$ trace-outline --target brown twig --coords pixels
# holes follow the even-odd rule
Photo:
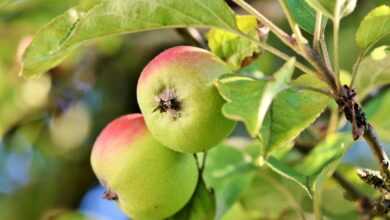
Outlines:
[[[205,40],[200,32],[194,28],[176,28],[176,32],[184,39],[189,41],[192,44],[199,47],[204,48],[206,49],[207,47],[206,41]]]
[[[377,135],[374,130],[374,129],[371,124],[368,124],[365,131],[363,136],[366,141],[371,148],[380,164],[381,169],[381,173],[383,177],[385,180],[386,184],[390,185],[389,183],[388,183],[390,179],[389,160],[384,148],[380,142]]]
[[[337,183],[344,189],[345,189],[348,194],[349,197],[354,201],[356,201],[360,199],[367,199],[369,198],[357,189],[356,190],[355,186],[346,179],[337,171],[335,172],[334,172],[333,176],[332,176]]]
[[[312,47],[307,46],[305,49],[306,57],[308,57],[309,61],[315,68],[318,71],[320,78],[328,84],[332,90],[334,94],[338,94],[339,92],[339,86],[331,68],[325,63],[318,52],[311,48]]]

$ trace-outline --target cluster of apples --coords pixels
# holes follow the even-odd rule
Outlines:
[[[196,161],[192,154],[198,152],[204,152],[216,145],[229,135],[235,124],[222,115],[221,108],[224,102],[213,85],[213,81],[223,74],[229,73],[230,69],[225,63],[207,50],[188,46],[178,46],[164,51],[152,60],[144,69],[139,79],[137,87],[137,98],[142,114],[131,114],[123,116],[109,123],[96,140],[91,155],[92,168],[100,181],[107,189],[106,198],[116,200],[125,213],[137,220],[154,220],[163,219],[173,215],[185,206],[194,192],[200,177]]]

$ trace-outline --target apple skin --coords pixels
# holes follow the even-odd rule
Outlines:
[[[146,124],[153,136],[164,145],[176,151],[183,152],[192,153],[205,151],[216,145],[229,135],[235,126],[235,122],[228,119],[223,116],[221,110],[224,101],[213,84],[218,77],[224,74],[231,73],[231,71],[227,65],[217,57],[208,51],[199,48],[188,46],[177,46],[164,51],[147,64],[140,76],[137,87],[137,97],[140,108],[145,118]],[[179,103],[169,103],[173,106],[180,107],[175,109],[165,109],[159,108],[162,100],[167,98],[171,100],[174,96],[174,101]]]
[[[189,154],[184,154],[173,151],[165,147],[155,140],[145,126],[144,120],[142,114],[129,114],[121,117],[109,123],[105,129],[101,132],[94,145],[91,156],[91,162],[93,170],[101,182],[115,198],[110,199],[117,199],[122,210],[128,215],[137,220],[159,220],[171,216],[185,206],[190,199],[196,187],[198,179],[198,170],[195,158]]]

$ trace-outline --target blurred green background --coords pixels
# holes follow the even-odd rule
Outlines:
[[[0,220],[7,220],[62,219],[60,220],[85,219],[118,220],[126,218],[114,203],[101,199],[103,191],[92,172],[89,161],[90,150],[98,133],[109,121],[123,114],[139,111],[136,101],[135,88],[138,76],[147,62],[163,49],[176,45],[191,44],[174,30],[157,31],[99,39],[79,49],[63,63],[50,71],[43,78],[26,80],[18,76],[21,55],[36,31],[57,15],[80,2],[76,0],[2,0],[0,4]],[[389,0],[360,0],[356,11],[342,22],[341,37],[341,67],[349,71],[358,53],[354,41],[354,35],[361,20],[368,11],[381,4],[389,3]],[[282,27],[287,30],[287,23],[276,0],[257,0],[252,2],[254,6]],[[354,147],[355,151],[347,155],[346,160],[352,163],[370,166],[371,159],[364,149]],[[260,70],[264,72],[272,72],[283,63],[269,54],[264,54],[258,61]],[[271,36],[270,42],[279,48],[284,47]],[[239,126],[235,136],[244,135]]]

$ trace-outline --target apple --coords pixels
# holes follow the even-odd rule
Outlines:
[[[91,161],[92,167],[99,180],[107,188],[106,199],[118,200],[120,206],[126,214],[137,220],[146,220],[163,219],[172,215],[184,207],[191,197],[195,190],[198,180],[198,170],[195,158],[190,154],[185,154],[176,152],[164,146],[155,140],[146,127],[142,114],[130,114],[116,119],[107,125],[98,137],[93,147],[91,155]]]
[[[212,83],[220,76],[231,72],[228,66],[216,56],[206,50],[189,46],[177,46],[164,51],[147,64],[140,76],[137,87],[137,97],[140,108],[145,118],[146,124],[148,128],[154,137],[165,146],[177,151],[191,153],[205,151],[216,145],[229,135],[234,127],[235,123],[222,115],[221,108],[224,103],[224,101]]]

